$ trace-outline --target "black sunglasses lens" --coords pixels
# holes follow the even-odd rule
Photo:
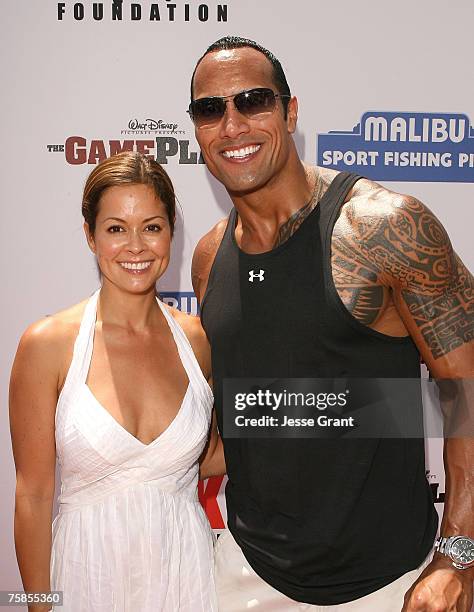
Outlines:
[[[236,95],[234,99],[234,104],[239,112],[248,117],[254,117],[260,114],[270,113],[274,110],[276,100],[274,92],[268,88],[256,88]]]
[[[254,118],[274,111],[276,103],[276,95],[270,88],[255,88],[250,90],[241,92],[233,97],[234,105],[239,112],[248,118]],[[193,121],[197,127],[203,127],[209,125],[213,125],[220,121],[224,115],[226,110],[226,98],[216,97],[208,97],[192,101],[189,108],[189,111]]]
[[[222,98],[216,97],[210,97],[208,98],[204,98],[193,101],[190,106],[190,113],[195,124],[199,126],[204,125],[208,123],[212,123],[221,119],[225,112],[225,102]]]

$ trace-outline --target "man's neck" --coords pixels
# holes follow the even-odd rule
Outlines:
[[[242,249],[249,253],[256,253],[268,251],[285,242],[298,228],[317,204],[323,192],[324,186],[317,168],[303,165],[298,159],[298,166],[292,169],[291,180],[280,179],[251,194],[239,196],[232,193],[231,197],[239,217],[235,233],[237,242]]]

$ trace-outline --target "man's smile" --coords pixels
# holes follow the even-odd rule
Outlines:
[[[252,145],[229,148],[222,151],[221,154],[225,159],[236,161],[245,161],[252,157],[260,150],[261,146],[260,144],[252,144]]]

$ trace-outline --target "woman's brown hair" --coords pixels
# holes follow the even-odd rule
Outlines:
[[[90,233],[94,235],[100,199],[106,189],[110,187],[131,184],[143,184],[152,187],[156,195],[164,204],[169,221],[172,237],[174,229],[176,214],[176,199],[173,185],[166,171],[156,161],[145,156],[140,153],[127,151],[112,156],[100,162],[87,179],[84,189],[82,201],[82,214],[89,227]]]

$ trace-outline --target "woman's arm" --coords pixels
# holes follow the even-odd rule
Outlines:
[[[35,324],[26,331],[19,344],[12,371],[10,383],[10,423],[13,452],[16,470],[15,514],[14,521],[15,548],[24,590],[31,592],[50,591],[51,524],[53,499],[55,487],[55,411],[58,394],[58,347],[53,321],[47,320]],[[51,604],[28,606],[29,612],[38,612],[51,609]]]
[[[211,350],[206,335],[202,326],[200,320],[197,316],[188,315],[175,310],[171,309],[173,315],[177,317],[190,342],[201,369],[211,388],[212,388],[211,365]],[[211,422],[209,438],[201,456],[199,461],[200,465],[200,480],[215,476],[226,474],[226,468],[222,441],[218,432],[216,416],[214,408]]]
[[[215,410],[214,408],[213,412],[209,438],[206,446],[200,460],[200,470],[199,475],[200,481],[214,476],[218,476],[226,473],[226,466],[222,441],[217,428],[217,423]]]

